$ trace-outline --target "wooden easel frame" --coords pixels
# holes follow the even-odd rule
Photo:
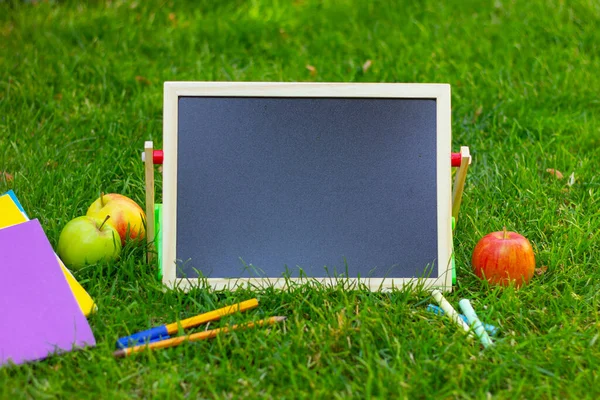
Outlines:
[[[168,188],[163,187],[163,201],[166,208],[160,226],[167,238],[172,240],[176,226],[174,221],[177,187],[176,176],[177,166],[176,139],[177,97],[182,96],[192,96],[203,94],[222,96],[237,95],[263,97],[267,96],[282,97],[386,97],[398,97],[398,86],[384,84],[359,86],[348,84],[308,85],[301,86],[288,84],[247,83],[167,82],[165,86],[165,103],[163,127],[163,133],[169,140],[164,142],[166,156],[164,173],[170,178]],[[445,164],[448,156],[439,151],[440,146],[438,143],[437,164],[437,173],[438,185],[443,184],[443,197],[451,201],[451,204],[446,203],[442,209],[438,208],[438,224],[453,216],[456,223],[470,158],[467,147],[466,153],[461,150],[456,177],[453,188],[450,180],[451,164]],[[402,98],[435,98],[440,104],[437,110],[437,120],[443,122],[437,132],[443,143],[444,153],[450,150],[450,136],[449,87],[443,85],[407,84],[402,87]],[[144,153],[147,180],[146,191],[149,230],[149,249],[155,241],[154,200],[154,161],[152,145],[148,143]],[[186,279],[172,279],[174,267],[164,264],[166,283],[170,286]],[[161,249],[163,265],[174,253],[173,244]],[[451,242],[442,251],[450,256],[452,252]],[[444,286],[451,288],[450,278],[445,278]],[[444,230],[441,235],[452,235],[451,231]],[[230,279],[219,279],[224,282]]]
[[[155,238],[155,220],[154,216],[155,198],[154,175],[154,150],[152,141],[146,141],[142,155],[142,160],[145,165],[145,178],[146,228],[147,250],[147,262],[150,263],[154,260],[155,251],[156,251],[154,244]]]
[[[456,172],[453,186],[452,197],[452,215],[456,223],[458,222],[458,218],[460,207],[462,200],[462,196],[469,166],[471,164],[472,160],[470,153],[469,147],[463,145],[460,149],[460,164],[456,167],[458,168]]]

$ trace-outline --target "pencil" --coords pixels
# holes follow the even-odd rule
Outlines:
[[[171,334],[177,333],[180,326],[183,329],[191,328],[205,323],[217,320],[224,316],[232,314],[238,311],[241,312],[252,309],[258,306],[258,300],[256,298],[198,315],[176,322],[156,327],[128,336],[117,339],[117,348],[125,348],[131,345],[135,346],[162,340],[169,338]]]
[[[254,308],[258,306],[258,299],[252,299],[246,301],[199,315],[177,322],[165,325],[166,329],[169,334],[176,333],[178,330],[180,324],[183,329],[194,327],[207,322],[217,320],[223,316],[229,315],[238,311],[241,312]]]
[[[133,353],[140,352],[146,350],[154,350],[173,347],[189,341],[197,341],[210,339],[215,337],[221,333],[225,333],[239,329],[246,329],[266,325],[271,325],[285,320],[287,318],[280,316],[270,317],[270,318],[248,323],[235,325],[228,327],[218,328],[188,335],[184,335],[144,345],[140,345],[117,350],[112,354],[117,358],[125,357]]]

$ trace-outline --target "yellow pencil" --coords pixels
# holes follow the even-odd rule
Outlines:
[[[252,309],[258,306],[258,300],[255,298],[246,301],[188,318],[184,320],[156,327],[128,336],[117,339],[117,348],[125,348],[131,345],[142,345],[146,343],[168,338],[171,335],[178,332],[180,326],[185,329],[197,326],[201,324],[217,320],[224,316],[232,314],[238,311],[241,312]]]
[[[254,322],[251,322],[243,324],[234,325],[231,327],[226,327],[209,330],[188,335],[183,335],[178,337],[167,339],[161,341],[150,343],[146,345],[141,345],[118,350],[113,353],[114,356],[118,358],[125,357],[133,353],[134,353],[146,350],[153,350],[173,347],[189,341],[197,341],[211,339],[221,333],[225,333],[239,329],[246,329],[266,325],[270,325],[285,320],[287,317],[276,316]]]
[[[202,314],[177,322],[165,325],[167,332],[171,334],[178,332],[179,327],[181,324],[182,329],[185,329],[197,326],[204,323],[217,320],[223,316],[229,315],[238,311],[241,312],[254,308],[258,306],[258,300],[255,298],[246,301]]]

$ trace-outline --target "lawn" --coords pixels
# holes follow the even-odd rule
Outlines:
[[[22,366],[0,369],[0,398],[488,398],[600,398],[600,102],[600,4],[597,0],[393,1],[332,0],[246,1],[114,1],[0,1],[0,193],[13,188],[31,217],[39,219],[54,247],[65,222],[82,214],[101,191],[122,193],[144,204],[144,170],[139,156],[147,139],[162,144],[162,83],[171,80],[349,82],[436,82],[452,84],[453,149],[468,145],[473,156],[455,236],[458,283],[447,297],[455,306],[463,296],[471,299],[480,317],[500,330],[495,346],[486,350],[466,339],[448,320],[431,315],[424,309],[432,300],[426,292],[395,291],[380,293],[307,284],[280,291],[268,288],[215,292],[196,288],[188,293],[162,290],[154,265],[146,265],[142,249],[127,247],[118,263],[76,271],[76,277],[95,299],[100,309],[89,318],[98,346]],[[116,360],[112,355],[116,337],[254,297],[259,298],[259,308],[216,323],[212,327],[274,315],[287,315],[287,322],[274,328],[242,331],[170,349]],[[482,236],[505,226],[526,236],[534,246],[538,271],[530,284],[518,290],[489,287],[471,274],[471,251]],[[562,179],[548,172],[548,168],[562,172]]]

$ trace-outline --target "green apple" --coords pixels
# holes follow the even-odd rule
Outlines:
[[[90,264],[113,261],[119,258],[121,250],[121,241],[118,233],[113,226],[105,222],[111,217],[107,216],[104,220],[88,216],[81,216],[68,222],[63,229],[59,237],[57,253],[63,262],[71,269],[78,269]]]

